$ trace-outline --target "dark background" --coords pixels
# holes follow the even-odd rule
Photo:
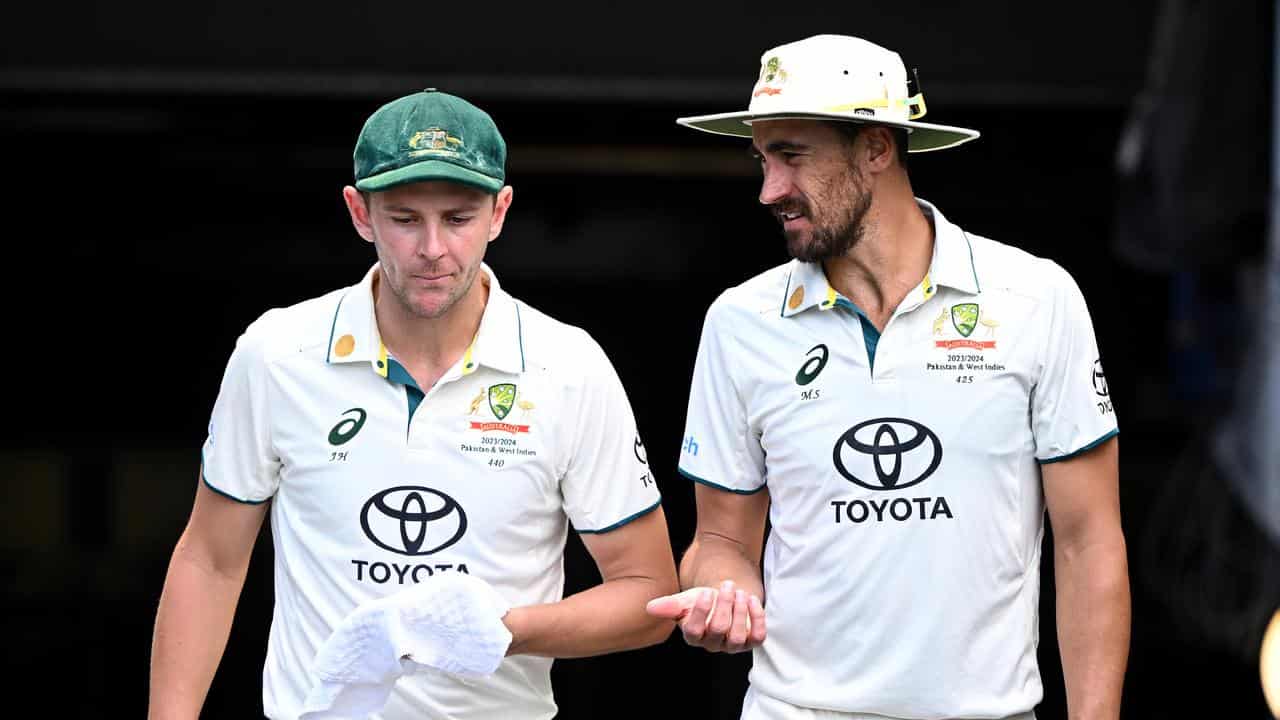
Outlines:
[[[1256,651],[1248,569],[1266,547],[1212,479],[1197,485],[1208,428],[1229,397],[1231,360],[1240,345],[1234,266],[1143,269],[1120,259],[1112,246],[1119,206],[1114,158],[1122,129],[1144,80],[1157,12],[1155,0],[1048,5],[1021,2],[739,6],[686,3],[527,5],[517,9],[481,5],[244,3],[192,6],[152,1],[126,5],[29,3],[7,8],[0,32],[0,142],[5,152],[6,417],[0,437],[0,544],[6,684],[55,687],[60,717],[143,716],[152,625],[168,557],[191,509],[200,446],[223,367],[238,334],[261,313],[356,282],[374,257],[351,229],[339,193],[351,177],[351,147],[364,117],[392,97],[429,85],[467,97],[490,111],[508,139],[515,202],[506,229],[487,257],[506,289],[556,318],[589,329],[608,352],[629,391],[663,496],[674,545],[682,551],[693,530],[692,487],[674,472],[702,313],[720,291],[786,259],[779,230],[757,203],[758,171],[739,142],[678,128],[674,117],[744,108],[764,49],[821,32],[856,34],[898,50],[919,71],[933,122],[979,128],[984,137],[953,151],[911,156],[915,190],[968,230],[1056,259],[1076,277],[1090,305],[1122,430],[1122,501],[1133,583],[1134,620],[1124,717],[1264,718]],[[553,675],[564,719],[614,715],[736,717],[750,658],[705,655],[674,638],[661,647],[595,659],[557,662]],[[204,717],[249,717],[261,712],[260,676],[272,601],[270,535],[264,530]],[[1066,717],[1054,629],[1051,554],[1046,551],[1040,649],[1046,692],[1040,718]],[[594,567],[574,537],[568,559],[569,593],[595,581]],[[1200,548],[1194,567],[1173,567],[1165,551],[1174,540]],[[1271,9],[1259,3],[1242,37],[1270,27]],[[1259,79],[1252,114],[1266,111],[1268,74],[1250,67]],[[1228,136],[1267,153],[1268,138]],[[1249,215],[1245,227],[1261,239],[1262,216]]]

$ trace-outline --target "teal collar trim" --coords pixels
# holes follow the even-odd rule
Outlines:
[[[869,369],[874,373],[874,366],[876,351],[881,335],[870,320],[864,316],[860,318],[863,335],[864,343],[867,352],[869,363]]]
[[[335,332],[338,318],[341,312],[342,303],[346,298],[345,293],[339,300],[335,311],[333,320],[331,324],[331,329],[327,346],[326,355],[326,363],[333,363],[333,358],[335,342]]]
[[[387,365],[386,379],[390,382],[403,385],[405,389],[408,411],[408,420],[411,424],[413,416],[425,397],[424,393],[414,379],[402,365],[392,357],[388,356],[386,361]]]
[[[860,323],[869,364],[869,369],[874,372],[875,355],[881,335],[874,325],[860,308],[843,296],[838,296],[833,305],[848,310],[856,315]]]
[[[419,390],[421,393],[421,390],[415,380],[408,372],[406,368],[394,358],[389,356],[387,360],[388,367],[387,380],[399,384]]]

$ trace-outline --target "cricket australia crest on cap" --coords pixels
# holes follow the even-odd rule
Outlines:
[[[425,130],[419,131],[410,136],[408,143],[410,157],[419,157],[433,155],[439,155],[456,156],[464,146],[463,139],[451,135],[444,129],[437,127],[432,127]]]

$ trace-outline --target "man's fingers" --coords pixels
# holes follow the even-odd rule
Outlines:
[[[694,606],[700,593],[707,588],[693,588],[676,594],[659,597],[649,601],[646,605],[646,612],[653,616],[677,621],[683,618]]]
[[[722,638],[728,634],[732,621],[734,606],[734,582],[725,580],[721,585],[716,595],[715,606],[708,624],[707,633]]]
[[[765,635],[764,607],[757,597],[735,587],[734,582],[726,580],[718,588],[696,587],[674,594],[653,599],[646,604],[646,610],[651,616],[678,621],[686,643],[714,652],[740,652],[754,647],[763,642]]]
[[[685,616],[681,622],[681,628],[686,640],[690,642],[696,642],[701,640],[707,629],[707,617],[711,613],[717,593],[712,589],[703,587],[686,592],[696,591],[694,605]]]
[[[747,594],[739,588],[734,594],[734,598],[731,625],[726,640],[726,650],[733,652],[740,652],[747,641],[750,624]]]
[[[751,646],[757,646],[765,641],[766,633],[766,616],[764,607],[758,597],[751,595],[748,601],[748,610],[750,622],[750,627],[748,635],[748,640]]]

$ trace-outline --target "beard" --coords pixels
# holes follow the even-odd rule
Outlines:
[[[833,183],[821,189],[826,191],[817,193],[821,205],[829,210],[821,216],[816,215],[807,201],[799,199],[776,204],[772,210],[781,223],[783,214],[799,213],[810,219],[811,228],[807,230],[784,230],[788,253],[793,258],[803,262],[818,263],[844,256],[861,240],[865,227],[865,220],[872,203],[872,194],[858,178],[852,176],[837,184]]]

